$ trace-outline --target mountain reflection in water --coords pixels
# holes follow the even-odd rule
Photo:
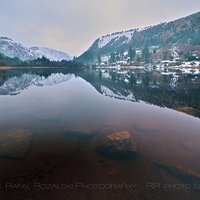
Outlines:
[[[168,69],[158,70],[130,69],[121,69],[123,70],[112,69],[81,70],[81,72],[72,69],[69,74],[66,69],[36,69],[30,69],[23,72],[19,70],[0,71],[0,95],[15,95],[33,85],[38,86],[52,85],[64,82],[73,77],[73,75],[81,77],[92,85],[100,93],[106,96],[113,98],[137,102],[144,102],[181,111],[200,118],[200,95],[199,91],[200,85],[200,69]]]
[[[0,169],[1,173],[0,182],[2,187],[0,194],[5,199],[13,199],[16,195],[22,199],[28,199],[31,193],[41,199],[67,199],[133,199],[182,199],[186,196],[191,199],[198,199],[199,195],[200,171],[200,162],[199,158],[200,150],[200,125],[199,120],[200,98],[199,94],[200,82],[200,75],[198,70],[188,70],[166,69],[156,70],[134,69],[63,69],[13,69],[0,71],[0,145]],[[9,188],[12,192],[8,194],[8,188],[4,185],[9,182],[15,184],[26,184],[29,189]],[[99,183],[103,187],[109,184],[123,186],[119,189],[101,189]],[[39,185],[48,183],[56,185],[61,188],[43,189]],[[178,189],[173,186],[188,184],[192,187],[188,189],[183,187]],[[160,184],[158,188],[149,187],[154,183]],[[194,117],[178,112],[173,109],[188,113]],[[67,188],[62,189],[62,184],[67,184]]]

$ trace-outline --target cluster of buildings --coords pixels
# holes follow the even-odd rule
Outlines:
[[[131,61],[130,58],[130,52],[128,51],[123,51],[120,53],[115,53],[108,55],[104,55],[100,57],[100,62],[97,62],[96,65],[105,66],[112,65],[127,66],[143,66],[147,64],[148,63],[148,65],[154,65],[164,67],[172,66],[189,67],[200,67],[200,50],[190,51],[185,52],[181,52],[177,46],[172,46],[171,48],[165,49],[161,49],[157,46],[152,46],[148,48],[149,53],[149,57],[148,62],[144,62],[143,55],[143,50],[141,49],[134,49],[135,53],[134,57]]]

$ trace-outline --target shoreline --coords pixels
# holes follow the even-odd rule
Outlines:
[[[0,70],[4,70],[13,69],[17,67],[7,66],[0,66]]]
[[[20,67],[14,66],[0,66],[0,72],[2,70],[17,69],[36,69],[45,68],[49,69],[64,68],[70,68],[74,69],[74,67],[55,67],[41,66],[18,66]],[[81,67],[77,67],[75,68],[79,68]]]

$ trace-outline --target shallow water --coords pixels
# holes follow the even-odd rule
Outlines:
[[[12,70],[0,72],[1,77],[0,92],[0,132],[15,129],[23,129],[32,131],[32,138],[25,157],[21,159],[6,156],[1,158],[0,165],[1,183],[2,187],[1,192],[4,198],[11,199],[17,194],[21,199],[30,199],[30,191],[37,196],[33,199],[65,199],[66,195],[71,199],[134,199],[188,199],[198,199],[200,188],[200,162],[199,158],[200,150],[200,119],[190,115],[172,110],[177,107],[192,106],[197,110],[199,106],[199,96],[195,94],[199,91],[199,74],[187,74],[176,71],[171,76],[170,72],[137,70],[126,70],[121,72],[114,70],[80,70],[54,69]],[[135,157],[122,158],[99,153],[97,149],[104,141],[106,135],[123,130],[129,131],[133,138],[134,142]],[[47,188],[47,183],[53,185],[52,188]],[[22,188],[23,183],[28,187]]]

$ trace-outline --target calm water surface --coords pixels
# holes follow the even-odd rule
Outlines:
[[[77,70],[57,69],[13,69],[5,71],[0,71],[0,132],[15,129],[23,129],[32,131],[32,138],[25,157],[21,159],[3,157],[0,161],[2,186],[7,182],[18,184],[27,184],[29,189],[3,187],[1,191],[2,195],[11,199],[17,194],[22,199],[28,199],[31,192],[36,195],[36,199],[63,199],[68,195],[69,199],[134,199],[173,199],[198,199],[200,190],[200,121],[199,117],[200,101],[200,77],[199,70],[192,70],[162,69],[156,70],[134,69],[97,69]],[[116,159],[97,153],[96,148],[108,134],[124,130],[129,131],[133,138],[137,158],[131,159]],[[71,184],[71,188],[54,188],[50,190],[34,187],[33,183],[46,184]],[[125,184],[120,188],[116,189],[89,188],[87,184]],[[188,114],[175,110],[179,108],[193,108],[192,112]],[[150,183],[159,183],[157,188],[150,187]],[[83,187],[77,187],[77,183],[81,183]],[[183,186],[189,184],[189,189]],[[180,188],[176,188],[177,183]],[[135,184],[135,188],[131,187]]]

